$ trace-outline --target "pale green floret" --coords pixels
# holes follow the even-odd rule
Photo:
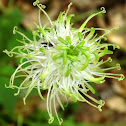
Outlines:
[[[48,90],[47,97],[47,110],[49,117],[48,123],[52,123],[54,120],[52,106],[54,107],[54,112],[60,124],[64,121],[58,116],[56,108],[56,100],[64,111],[64,107],[60,98],[60,96],[64,96],[68,103],[68,98],[72,99],[74,103],[75,102],[79,101],[87,103],[95,107],[100,111],[102,111],[102,106],[106,103],[102,100],[97,100],[88,94],[88,92],[93,92],[91,93],[96,94],[97,92],[93,84],[93,83],[100,84],[104,83],[105,78],[111,78],[118,79],[119,81],[124,79],[124,74],[119,74],[107,73],[107,71],[114,69],[121,70],[120,64],[116,64],[116,66],[107,68],[101,68],[102,65],[109,62],[112,62],[112,59],[110,57],[104,61],[100,59],[107,54],[113,54],[113,51],[108,49],[109,46],[113,46],[113,49],[118,48],[119,50],[119,46],[114,44],[106,44],[108,43],[101,44],[102,39],[106,40],[105,36],[115,29],[117,30],[119,28],[117,27],[109,30],[101,28],[96,28],[92,27],[87,29],[86,25],[90,19],[99,14],[106,12],[104,7],[102,7],[100,12],[93,14],[87,18],[85,22],[81,25],[79,29],[73,28],[71,23],[71,19],[74,15],[72,14],[68,15],[68,12],[72,3],[69,4],[66,12],[61,12],[58,17],[56,21],[51,21],[48,15],[44,10],[45,6],[41,4],[39,4],[39,0],[36,0],[33,4],[34,6],[38,6],[39,10],[39,25],[35,24],[38,30],[32,31],[33,36],[33,40],[30,39],[22,33],[18,31],[18,27],[14,27],[13,33],[16,34],[16,33],[20,34],[24,38],[21,40],[17,40],[23,45],[15,47],[10,51],[4,50],[7,55],[11,57],[14,55],[21,58],[19,66],[17,68],[10,78],[10,82],[8,88],[13,88],[11,89],[17,88],[18,90],[15,95],[19,94],[21,90],[26,90],[24,99],[23,97],[24,104],[26,104],[26,99],[34,87],[38,90],[38,93],[42,100],[45,100],[42,94],[42,90]],[[41,25],[40,16],[40,10],[46,15],[49,21],[50,25],[49,27],[43,26]],[[14,85],[15,78],[22,78],[24,79],[20,85]],[[105,32],[103,35],[99,36],[95,33],[98,29]],[[93,103],[89,101],[91,99]]]

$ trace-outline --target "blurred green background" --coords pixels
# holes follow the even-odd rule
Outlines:
[[[19,30],[30,38],[32,38],[31,32],[29,28],[34,29],[36,28],[33,23],[34,22],[38,23],[38,8],[32,6],[33,0],[0,0],[0,126],[48,126],[48,115],[46,111],[46,102],[41,100],[37,94],[35,90],[31,93],[27,100],[27,104],[25,106],[23,103],[23,93],[18,96],[14,96],[15,90],[5,88],[5,84],[8,85],[10,77],[16,68],[18,64],[18,59],[13,57],[11,58],[4,54],[2,50],[6,49],[10,50],[14,47],[20,44],[16,39],[21,39],[21,36],[17,35],[13,35],[13,27],[18,26]],[[47,6],[46,10],[52,20],[55,20],[60,12],[66,10],[69,3],[74,2],[69,12],[70,13],[75,13],[76,17],[72,19],[73,24],[75,22],[74,27],[78,28],[84,21],[89,15],[99,10],[103,5],[106,9],[108,14],[98,16],[94,18],[88,23],[88,27],[102,27],[108,29],[117,26],[121,27],[119,31],[114,31],[106,37],[108,38],[107,43],[114,43],[118,44],[121,48],[120,50],[115,50],[112,56],[113,60],[113,64],[106,64],[109,66],[114,65],[118,62],[120,63],[122,68],[120,71],[113,70],[110,72],[117,73],[122,73],[126,76],[126,13],[126,0],[40,0],[41,3]],[[107,79],[105,83],[101,85],[95,85],[102,99],[104,99],[106,102],[102,112],[100,112],[96,109],[85,103],[74,103],[70,101],[70,102],[67,106],[65,102],[63,103],[68,107],[63,112],[58,105],[57,107],[60,117],[63,117],[64,121],[62,126],[120,126],[126,126],[126,79],[119,82],[116,80],[111,79]],[[42,24],[46,24],[47,20],[41,12],[41,18]],[[50,126],[58,126],[57,118]],[[21,80],[16,80],[16,84],[20,84]]]

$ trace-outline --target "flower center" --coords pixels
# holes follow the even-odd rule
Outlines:
[[[68,55],[78,56],[79,55],[79,51],[78,48],[72,45],[70,45],[70,48],[67,52]]]

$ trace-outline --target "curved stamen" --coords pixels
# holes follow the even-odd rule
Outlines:
[[[90,19],[97,15],[101,14],[102,13],[106,13],[105,8],[103,7],[101,7],[101,11],[97,13],[93,14],[87,18],[85,22],[83,23],[79,29],[79,32],[82,32],[84,28]]]
[[[45,14],[49,21],[52,26],[52,22],[48,15],[44,10],[46,6],[41,4],[39,4],[39,0],[36,1],[32,4],[35,6],[36,6]]]

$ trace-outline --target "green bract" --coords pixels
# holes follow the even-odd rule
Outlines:
[[[100,58],[107,54],[113,54],[113,51],[108,50],[108,46],[113,46],[113,49],[120,47],[114,44],[102,44],[100,43],[102,39],[105,39],[105,35],[109,33],[112,29],[108,30],[101,28],[96,28],[92,27],[87,29],[86,25],[91,18],[99,14],[106,12],[104,8],[102,7],[100,12],[93,14],[87,18],[85,22],[81,25],[79,29],[73,28],[70,20],[75,15],[71,14],[67,16],[71,3],[68,5],[68,9],[65,14],[65,12],[61,12],[58,17],[56,21],[51,21],[47,14],[44,10],[45,6],[40,4],[38,0],[32,4],[38,7],[47,17],[50,23],[50,27],[42,26],[40,19],[40,10],[39,13],[39,25],[35,24],[38,30],[33,31],[33,39],[30,39],[16,29],[18,28],[16,26],[13,31],[14,34],[18,33],[23,37],[22,41],[18,41],[24,45],[18,46],[14,48],[10,51],[5,50],[4,52],[10,56],[16,55],[16,56],[21,58],[19,65],[11,77],[9,85],[9,88],[17,88],[18,92],[14,94],[19,95],[20,90],[27,89],[26,94],[24,98],[24,104],[25,100],[33,88],[36,88],[41,98],[44,99],[41,93],[42,90],[48,90],[47,97],[47,109],[49,116],[49,123],[52,123],[54,119],[52,113],[52,106],[54,107],[54,111],[60,125],[63,120],[59,118],[56,109],[56,102],[57,100],[61,107],[64,111],[64,107],[60,98],[61,95],[65,97],[67,101],[69,96],[74,102],[80,101],[87,103],[95,107],[100,111],[102,111],[101,107],[106,103],[102,100],[97,100],[92,97],[88,95],[88,91],[90,91],[94,94],[97,92],[91,84],[92,82],[98,84],[102,84],[105,80],[105,78],[114,78],[119,80],[119,81],[124,79],[124,75],[120,74],[107,73],[106,71],[117,68],[119,70],[121,65],[117,64],[115,67],[105,68],[100,68],[100,66],[108,62],[111,62],[112,60],[110,57],[104,61]],[[23,82],[18,86],[14,84],[14,78],[24,78]],[[102,30],[105,32],[103,35],[99,36],[94,32],[98,30]],[[88,100],[86,99],[93,100],[94,104]],[[23,72],[23,75],[18,74]],[[117,29],[119,28],[112,28]]]

